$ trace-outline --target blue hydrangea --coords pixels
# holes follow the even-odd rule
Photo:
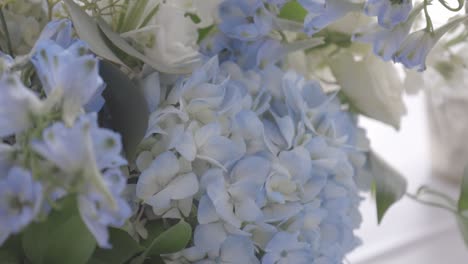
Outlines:
[[[219,15],[222,23],[219,26],[220,30],[230,37],[242,40],[255,40],[268,34],[271,30],[273,26],[273,15],[266,8],[262,0],[226,0],[221,3],[219,7]]]
[[[197,205],[197,218],[192,247],[167,257],[169,263],[211,263],[229,258],[224,245],[241,238],[266,254],[261,261],[252,251],[252,246],[238,248],[246,258],[244,263],[308,263],[315,261],[337,263],[360,242],[352,232],[361,223],[358,208],[360,200],[356,183],[357,172],[362,167],[365,154],[358,146],[363,132],[356,127],[356,121],[349,113],[341,111],[341,104],[335,96],[325,94],[317,81],[308,81],[293,72],[284,72],[273,64],[248,70],[231,61],[219,64],[215,56],[188,78],[179,81],[168,94],[167,99],[152,115],[149,130],[137,162],[142,173],[137,186],[137,196],[151,208],[154,215],[165,218],[179,218],[188,213],[193,203]]]

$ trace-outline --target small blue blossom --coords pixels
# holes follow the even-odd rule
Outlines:
[[[22,131],[28,128],[32,125],[33,117],[40,114],[43,110],[43,105],[38,96],[31,90],[25,87],[17,74],[7,74],[0,75],[0,138],[2,137],[9,136]]]
[[[0,178],[0,246],[8,238],[10,234],[15,234],[19,232],[30,223],[32,222],[40,210],[43,198],[42,187],[39,182],[34,181],[30,172],[22,168],[16,167],[12,167],[4,178]]]
[[[299,2],[308,12],[308,13],[304,21],[304,28],[305,32],[309,35],[313,35],[327,26],[332,23],[343,17],[350,12],[359,10],[361,7],[361,5],[352,1],[348,0],[299,0]]]
[[[415,68],[419,71],[423,71],[426,69],[426,65],[425,61],[427,56],[432,49],[437,43],[443,35],[453,28],[458,25],[463,21],[467,19],[466,15],[452,20],[432,32],[428,29],[424,29],[416,31],[410,34],[404,41],[401,45],[399,50],[394,54],[393,58],[394,62],[402,63],[405,67],[410,68]]]
[[[72,123],[79,113],[82,107],[96,100],[100,100],[95,110],[99,110],[103,103],[103,100],[99,98],[102,91],[103,81],[99,75],[98,68],[98,60],[92,55],[87,54],[87,47],[85,43],[80,41],[76,41],[68,47],[64,48],[55,42],[46,40],[36,44],[36,52],[33,57],[32,60],[42,84],[45,92],[52,103],[60,104],[62,108],[64,121],[68,124]]]
[[[95,238],[99,246],[103,248],[110,248],[111,246],[109,242],[108,226],[117,227],[122,227],[126,221],[132,214],[130,206],[122,196],[124,190],[126,185],[126,178],[119,169],[111,169],[105,171],[103,174],[104,181],[107,187],[111,192],[115,200],[115,204],[110,203],[105,195],[97,189],[92,184],[88,184],[86,193],[78,196],[78,206],[81,217]]]
[[[390,29],[399,24],[406,21],[413,7],[412,0],[367,0],[364,9],[365,13],[370,16],[377,16],[379,25],[387,29]]]
[[[96,114],[88,114],[79,117],[71,128],[62,123],[56,123],[44,130],[42,140],[38,140],[31,143],[33,149],[59,169],[60,173],[56,175],[51,175],[60,185],[76,190],[78,197],[78,203],[81,216],[101,247],[109,247],[108,240],[107,226],[121,227],[131,214],[130,207],[121,196],[127,181],[118,167],[127,164],[126,160],[120,156],[122,150],[121,139],[119,135],[111,131],[98,127]]]

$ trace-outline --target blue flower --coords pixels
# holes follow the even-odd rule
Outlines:
[[[126,221],[132,214],[130,206],[122,196],[122,194],[126,185],[126,178],[119,169],[112,169],[104,171],[103,178],[106,186],[112,194],[116,204],[111,203],[103,193],[91,184],[86,184],[86,192],[78,196],[78,206],[80,214],[83,220],[88,228],[94,236],[99,246],[103,248],[110,248],[108,226],[117,227],[122,227]]]
[[[219,11],[219,15],[222,21],[219,26],[220,30],[230,37],[242,40],[254,40],[267,35],[271,30],[273,26],[273,16],[265,7],[263,1],[259,0],[226,0],[220,4]]]
[[[365,13],[370,16],[378,16],[378,21],[379,25],[385,28],[390,29],[396,25],[405,21],[406,21],[413,7],[412,0],[368,0],[365,5],[364,10]]]
[[[300,4],[308,11],[308,15],[306,17],[304,21],[304,30],[308,35],[312,35],[321,30],[330,24],[343,17],[350,12],[359,10],[361,7],[361,5],[348,0],[299,0]]]
[[[427,56],[434,46],[440,39],[443,35],[453,28],[458,25],[463,21],[467,19],[466,15],[452,20],[447,23],[439,28],[431,32],[427,29],[423,29],[412,33],[407,37],[401,45],[400,49],[394,54],[393,58],[394,62],[402,63],[405,67],[410,68],[415,68],[419,71],[424,71],[426,67],[425,61]]]
[[[36,115],[40,115],[43,109],[43,105],[38,96],[31,90],[25,87],[17,74],[7,74],[0,75],[0,138],[20,132],[28,128],[32,125],[33,117]]]
[[[71,128],[62,123],[56,123],[44,130],[42,139],[31,143],[32,148],[46,160],[50,162],[59,169],[60,178],[55,179],[60,185],[76,191],[78,195],[78,203],[81,216],[101,247],[109,247],[108,240],[107,226],[121,227],[131,214],[130,208],[126,201],[121,197],[126,181],[119,167],[128,163],[120,155],[122,148],[120,136],[110,130],[99,128],[97,124],[97,118],[95,114],[88,114],[79,117]]]
[[[19,167],[12,167],[4,178],[0,178],[0,246],[7,239],[10,234],[15,234],[19,232],[31,222],[36,216],[40,210],[43,196],[41,184],[33,180],[31,172]]]
[[[103,81],[99,75],[98,68],[98,60],[93,55],[87,54],[87,47],[85,43],[80,41],[74,42],[71,46],[64,48],[55,42],[49,40],[45,40],[36,45],[36,52],[33,57],[32,60],[42,84],[45,92],[50,101],[61,106],[63,119],[68,124],[72,124],[83,106],[93,102],[93,100],[99,100],[102,102],[96,106],[94,110],[99,110],[104,102],[99,98],[102,91]]]

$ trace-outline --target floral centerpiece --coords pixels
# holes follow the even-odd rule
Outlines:
[[[0,3],[0,135],[0,256],[1,263],[229,263],[342,263],[346,254],[361,243],[353,232],[360,224],[360,191],[375,190],[379,220],[387,208],[405,192],[404,180],[371,151],[364,130],[357,125],[358,114],[367,115],[397,128],[405,108],[401,98],[403,85],[394,66],[386,61],[393,59],[407,67],[425,70],[425,57],[444,34],[462,24],[466,17],[461,15],[434,30],[427,8],[431,1],[354,0],[227,0],[223,1],[93,0],[5,0]],[[426,28],[411,31],[421,13],[426,17]],[[463,7],[455,8],[440,0],[446,8],[456,11]]]

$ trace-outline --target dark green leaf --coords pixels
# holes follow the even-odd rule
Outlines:
[[[146,224],[145,227],[148,232],[148,237],[144,240],[142,240],[141,244],[146,248],[150,247],[152,242],[161,234],[163,233],[165,229],[164,226],[163,222],[158,220],[154,220]]]
[[[185,248],[189,242],[191,238],[192,234],[192,230],[190,225],[182,220],[180,222],[166,230],[158,236],[153,241],[147,249],[147,256],[152,256],[156,255],[173,253],[181,250]]]
[[[79,37],[87,43],[92,51],[99,56],[110,61],[123,65],[124,64],[113,52],[108,46],[105,40],[99,30],[98,26],[94,20],[85,12],[72,0],[64,0],[66,5],[75,29]]]
[[[5,264],[18,264],[22,263],[22,258],[24,254],[23,255],[21,244],[21,239],[19,235],[15,235],[9,237],[0,248],[0,263]]]
[[[296,1],[289,1],[284,5],[280,11],[279,17],[285,19],[291,20],[299,22],[303,22],[307,14],[307,10],[306,10]]]
[[[104,107],[108,113],[111,127],[122,135],[123,144],[126,155],[129,161],[134,161],[137,146],[143,138],[146,132],[149,116],[149,112],[145,98],[141,89],[137,86],[121,71],[110,62],[102,61],[100,64],[100,74],[107,86],[103,93],[106,103]]]
[[[31,224],[24,232],[22,238],[22,242],[24,251],[29,260],[34,264],[47,264],[64,263],[65,260],[67,264],[83,264],[87,262],[91,256],[96,246],[96,242],[93,236],[82,221],[77,208],[75,197],[71,197],[64,200],[62,204],[62,209],[54,211],[50,214],[45,222]]]
[[[187,17],[191,17],[190,18],[194,24],[197,24],[201,22],[201,21],[200,17],[196,14],[192,13],[187,13],[186,12],[185,17],[189,16]]]
[[[109,230],[110,232],[110,242],[112,245],[112,249],[105,249],[97,248],[93,255],[92,260],[95,263],[107,263],[120,264],[124,263],[132,257],[138,253],[142,252],[145,249],[137,243],[126,231],[118,229],[113,228]]]
[[[161,222],[157,221],[150,223],[146,226],[149,233],[147,240],[141,243],[147,248],[141,255],[131,261],[131,264],[142,264],[149,259],[154,260],[150,263],[161,263],[153,259],[158,259],[160,254],[167,254],[179,251],[185,248],[191,239],[192,233],[191,226],[183,220],[175,225],[164,231],[164,227]]]
[[[468,167],[467,167],[464,172],[463,178],[462,178],[460,195],[458,201],[458,210],[459,212],[468,211]]]
[[[395,169],[391,167],[384,161],[374,153],[372,151],[369,155],[370,168],[374,178],[373,184],[375,194],[377,210],[377,214],[378,224],[382,221],[384,215],[391,205],[397,201],[403,196],[406,191],[406,187],[407,185],[406,181]]]

